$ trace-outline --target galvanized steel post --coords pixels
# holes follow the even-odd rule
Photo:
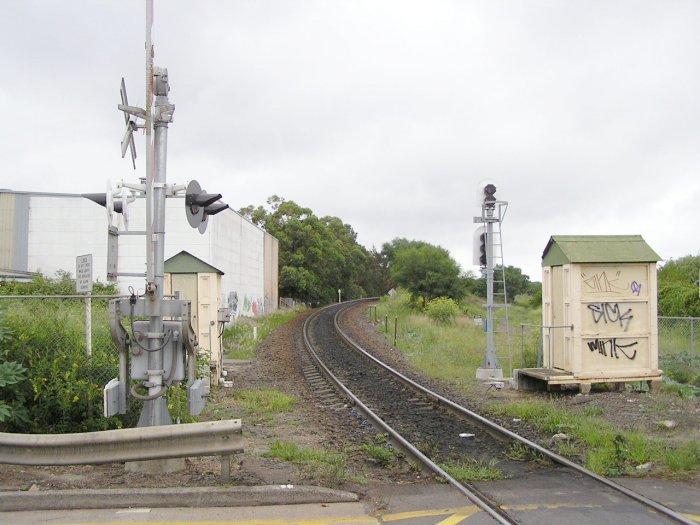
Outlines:
[[[167,133],[168,125],[172,120],[174,105],[170,105],[167,97],[169,89],[167,68],[154,68],[154,90],[156,97],[154,110],[152,115],[155,138],[154,143],[154,171],[153,184],[146,188],[153,193],[146,198],[153,201],[153,217],[148,229],[149,233],[147,240],[148,248],[153,256],[153,276],[149,275],[146,291],[147,299],[151,304],[152,315],[149,320],[148,347],[148,398],[145,402],[138,425],[145,426],[166,425],[172,423],[167,407],[167,403],[163,395],[167,386],[164,382],[164,350],[168,337],[164,332],[162,309],[164,284],[164,261],[167,149]]]

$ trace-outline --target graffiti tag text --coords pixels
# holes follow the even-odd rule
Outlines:
[[[604,356],[612,358],[619,359],[621,354],[629,360],[634,360],[636,356],[637,352],[636,348],[631,348],[638,344],[638,340],[628,344],[619,344],[616,338],[609,339],[596,339],[587,343],[587,344],[591,352],[599,351],[597,352]]]

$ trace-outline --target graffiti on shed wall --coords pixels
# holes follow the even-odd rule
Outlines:
[[[653,292],[649,287],[649,271],[647,265],[635,264],[583,265],[580,273],[581,293],[585,307],[582,313],[582,329],[584,334],[588,335],[583,342],[583,348],[588,350],[583,358],[587,370],[598,370],[623,369],[630,366],[648,366],[650,361],[649,335],[651,323],[656,321],[650,319],[649,296]]]
[[[262,299],[258,297],[252,297],[245,294],[241,300],[236,291],[230,291],[227,299],[227,303],[232,319],[241,316],[250,317],[264,314],[269,304],[269,298]]]
[[[603,268],[590,266],[582,269],[581,273],[582,295],[599,297],[604,296],[615,296],[636,297],[645,296],[649,291],[647,287],[647,273],[644,267],[637,265],[631,266],[608,266]]]
[[[617,338],[612,338],[608,339],[597,339],[587,342],[587,346],[591,352],[598,352],[599,355],[616,359],[620,359],[621,355],[630,360],[634,360],[637,354],[636,346],[638,345],[638,341],[633,341],[627,344],[620,343]]]
[[[609,324],[607,323],[615,324],[619,323],[620,327],[627,331],[630,323],[634,317],[631,306],[624,310],[625,307],[621,308],[619,303],[602,302],[600,303],[589,304],[588,307],[592,314],[592,319],[595,324]]]

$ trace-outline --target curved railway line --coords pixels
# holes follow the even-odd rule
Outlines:
[[[308,317],[304,325],[304,340],[307,352],[302,358],[302,368],[318,399],[328,406],[337,407],[347,403],[352,405],[351,413],[363,423],[387,435],[389,442],[419,467],[444,479],[497,522],[505,524],[527,523],[526,517],[513,511],[509,501],[497,501],[483,488],[458,482],[445,471],[444,465],[499,463],[498,467],[510,478],[525,478],[531,475],[556,475],[558,480],[580,487],[585,478],[589,490],[611,493],[614,500],[629,499],[628,507],[640,516],[653,514],[655,523],[694,523],[680,514],[611,480],[598,475],[543,447],[522,437],[420,385],[378,360],[353,340],[342,329],[343,312],[363,302],[356,301],[323,308]],[[526,462],[509,459],[508,451],[514,443],[531,451],[540,460]],[[611,511],[609,522],[619,522],[619,512]]]

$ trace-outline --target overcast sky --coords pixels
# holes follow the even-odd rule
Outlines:
[[[640,234],[664,260],[700,253],[700,2],[695,0],[621,1],[279,0],[197,1],[155,0],[155,65],[168,68],[175,112],[168,143],[168,182],[198,181],[209,191],[220,192],[233,209],[263,204],[273,193],[312,209],[317,216],[336,215],[355,229],[360,243],[371,249],[400,236],[445,247],[464,270],[472,270],[473,217],[480,214],[480,189],[485,180],[497,185],[497,198],[510,202],[503,224],[504,264],[518,266],[534,280],[541,280],[541,254],[551,234]],[[137,172],[119,151],[125,121],[118,110],[120,77],[125,76],[130,104],[143,106],[145,98],[145,0],[56,1],[4,0],[0,20],[0,116],[0,187],[16,190],[81,193],[104,191],[108,180],[134,181],[144,174],[144,138],[137,135]]]

